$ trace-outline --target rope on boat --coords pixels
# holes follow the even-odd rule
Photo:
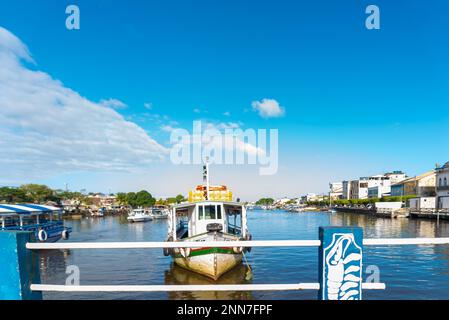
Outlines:
[[[252,279],[252,270],[247,260],[244,250],[242,252],[245,262],[245,263],[248,268],[245,278],[245,279],[249,281],[250,280]]]

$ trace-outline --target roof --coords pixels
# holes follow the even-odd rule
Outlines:
[[[13,214],[39,214],[57,211],[61,211],[61,209],[56,207],[44,205],[24,204],[15,204],[17,205],[9,204],[0,204],[0,215]]]
[[[422,179],[432,175],[435,174],[435,170],[431,170],[418,176],[412,177],[406,179],[391,185],[391,186],[395,186],[402,185],[409,182],[418,181]]]
[[[437,168],[437,170],[449,169],[449,161],[447,162],[441,167]]]
[[[207,201],[189,202],[187,202],[179,204],[174,206],[174,208],[180,208],[194,206],[200,204],[212,204],[221,203],[225,205],[231,205],[244,206],[244,203],[240,202],[235,202],[217,201],[209,201],[205,200]]]

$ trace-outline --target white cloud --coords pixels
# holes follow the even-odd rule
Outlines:
[[[192,110],[194,111],[192,112],[196,113],[200,113],[202,111],[200,109],[196,108]]]
[[[2,153],[0,160],[2,171],[1,179],[7,180],[28,181],[33,178],[46,177],[50,175],[92,170],[101,171],[131,170],[137,167],[144,167],[156,161],[163,160],[168,153],[167,149],[156,142],[140,127],[134,123],[127,121],[116,111],[99,103],[95,103],[81,96],[44,72],[31,70],[22,64],[22,60],[33,61],[25,45],[9,31],[0,26],[0,149]]]
[[[253,110],[258,111],[259,115],[264,118],[268,118],[279,117],[283,116],[285,112],[285,110],[276,100],[272,99],[264,99],[261,101],[254,101],[252,102],[252,106]]]
[[[149,102],[145,103],[144,102],[144,107],[149,110],[151,110],[153,106],[152,103],[147,103]]]
[[[117,99],[115,99],[111,98],[111,99],[104,100],[103,98],[100,102],[100,103],[102,106],[114,109],[122,109],[127,108],[127,105],[123,102]]]
[[[168,125],[162,125],[160,128],[161,130],[165,132],[169,132],[169,133],[176,129],[177,128],[172,127],[174,126]]]
[[[200,119],[201,127],[200,136],[195,136],[195,134],[189,133],[187,138],[181,142],[177,141],[173,143],[178,146],[182,146],[185,141],[189,145],[200,144],[204,148],[221,148],[223,153],[229,151],[234,152],[237,150],[249,155],[262,156],[267,153],[264,149],[257,146],[255,140],[255,144],[242,140],[240,136],[237,133],[239,128],[243,134],[245,130],[241,128],[242,123],[236,123],[230,122],[226,123],[222,122],[215,122],[201,121]],[[178,136],[177,130],[183,130],[185,129],[171,127],[172,130],[169,132],[174,132]],[[232,130],[231,135],[227,135],[225,130]],[[207,135],[209,134],[214,134],[213,138]],[[214,133],[218,134],[216,137]]]
[[[227,111],[222,114],[225,116],[229,116],[232,114],[228,111]]]

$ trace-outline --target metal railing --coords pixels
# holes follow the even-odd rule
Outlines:
[[[320,290],[320,283],[295,283],[293,284],[244,284],[222,285],[81,285],[77,286],[69,285],[35,284],[31,284],[31,290],[36,291],[79,292],[157,292],[190,291],[279,291]],[[31,250],[80,249],[144,249],[167,248],[193,248],[218,247],[320,247],[322,243],[320,240],[254,240],[250,241],[226,241],[192,242],[102,242],[80,243],[27,243],[26,248]],[[362,289],[367,290],[384,290],[386,287],[384,283],[362,283]],[[389,239],[371,239],[378,240],[373,242],[367,241],[368,245],[375,245],[387,243]],[[449,244],[449,237],[445,240]]]
[[[15,239],[10,246],[0,246],[0,270],[4,264],[2,252],[3,248],[10,250],[9,254],[17,254],[20,268],[14,268],[21,276],[16,279],[28,279],[29,286],[23,286],[23,281],[16,280],[6,285],[22,291],[21,295],[12,297],[21,299],[42,298],[41,292],[55,291],[62,292],[158,292],[181,291],[273,291],[296,290],[318,290],[320,300],[348,298],[362,299],[362,290],[382,290],[386,288],[385,283],[362,283],[362,258],[364,246],[440,245],[449,245],[449,238],[397,238],[363,239],[363,233],[361,228],[351,227],[320,227],[319,240],[261,240],[239,241],[185,242],[101,242],[59,243],[38,243],[30,242],[31,237],[26,233],[14,233],[0,232],[0,244],[8,244],[14,234]],[[39,270],[35,271],[20,266],[37,265],[37,256],[29,253],[37,250],[82,249],[146,249],[169,248],[203,248],[207,247],[318,247],[318,262],[319,278],[317,283],[263,284],[189,285],[73,285],[39,284]],[[0,299],[3,294],[4,288],[0,288]],[[344,246],[344,252],[340,250]]]

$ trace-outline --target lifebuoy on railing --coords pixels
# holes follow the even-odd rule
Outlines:
[[[69,230],[65,229],[63,230],[61,235],[64,240],[68,240],[70,236],[68,231]]]
[[[44,242],[48,239],[48,235],[46,231],[42,229],[38,231],[38,237],[39,241]]]

